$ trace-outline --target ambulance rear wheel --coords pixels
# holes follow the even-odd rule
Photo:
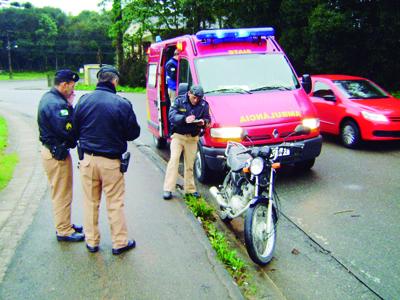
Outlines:
[[[165,149],[167,145],[167,140],[164,138],[160,137],[160,138],[153,135],[153,141],[157,149]]]
[[[197,151],[195,160],[194,165],[194,169],[195,175],[199,182],[203,183],[207,183],[210,179],[211,175],[211,171],[208,167],[205,160],[204,154],[199,146],[198,150]]]

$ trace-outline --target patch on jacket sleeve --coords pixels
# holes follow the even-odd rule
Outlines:
[[[69,115],[69,113],[67,109],[61,109],[60,112],[60,116],[64,116],[62,117],[67,116]]]

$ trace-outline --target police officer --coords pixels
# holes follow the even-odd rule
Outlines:
[[[73,133],[72,127],[73,109],[71,99],[73,95],[75,84],[80,78],[77,74],[68,69],[56,71],[54,82],[54,87],[43,95],[40,101],[38,111],[38,116],[39,138],[43,145],[41,151],[43,165],[51,187],[51,193],[54,221],[56,229],[57,241],[68,241],[75,242],[84,240],[84,234],[82,234],[82,226],[71,224],[71,215],[72,189],[73,181],[72,176],[72,161],[68,149],[76,147],[76,140]]]
[[[84,195],[84,220],[86,239],[86,246],[89,252],[93,253],[99,251],[100,235],[98,226],[99,208],[102,191],[105,195],[108,217],[112,238],[112,254],[117,255],[134,248],[136,244],[134,240],[128,240],[127,227],[124,212],[124,200],[125,188],[124,175],[121,171],[121,156],[127,149],[127,141],[132,141],[140,136],[140,128],[131,104],[128,100],[116,94],[116,89],[120,76],[117,70],[111,66],[103,66],[97,74],[98,82],[95,91],[80,98],[76,106],[74,117],[74,125],[79,140],[80,164],[80,172]]]
[[[182,151],[184,155],[184,187],[185,193],[198,196],[194,182],[193,171],[194,160],[197,150],[197,144],[201,130],[210,125],[209,105],[203,98],[204,94],[203,89],[200,85],[193,85],[188,92],[184,95],[177,97],[171,106],[169,113],[169,120],[171,124],[173,134],[170,146],[170,159],[167,168],[165,177],[163,199],[168,200],[172,198],[172,193],[175,189],[178,173],[179,161]]]
[[[174,56],[170,59],[167,62],[165,66],[166,72],[166,76],[168,91],[169,100],[172,102],[174,100],[176,91],[177,73],[178,59],[179,51],[176,49],[174,52]]]

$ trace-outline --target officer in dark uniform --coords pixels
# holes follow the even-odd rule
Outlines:
[[[68,149],[76,147],[76,141],[72,128],[73,109],[71,99],[73,95],[75,84],[79,79],[78,75],[70,70],[66,69],[56,72],[54,82],[54,87],[43,95],[39,103],[38,114],[39,138],[43,145],[41,152],[43,165],[51,187],[51,191],[53,214],[57,237],[58,241],[70,241],[75,242],[84,240],[84,234],[82,234],[82,226],[71,224],[71,207],[73,186],[72,173],[72,161]]]
[[[112,252],[115,256],[136,246],[135,240],[128,240],[127,227],[124,212],[124,195],[125,191],[124,172],[121,168],[121,159],[123,154],[127,149],[127,141],[132,141],[140,136],[140,128],[131,104],[128,100],[116,94],[116,88],[120,76],[117,70],[111,66],[104,66],[97,72],[98,82],[95,91],[80,98],[75,108],[74,125],[79,140],[80,164],[80,170],[84,196],[84,222],[86,238],[86,247],[91,252],[99,251],[100,235],[98,226],[99,208],[102,191],[105,195],[108,217],[112,238]]]
[[[204,94],[203,89],[200,85],[193,85],[185,95],[178,96],[172,104],[169,113],[169,120],[171,124],[173,134],[170,146],[170,159],[167,168],[165,177],[163,199],[168,200],[172,198],[172,193],[175,189],[178,173],[179,162],[182,151],[184,155],[184,187],[185,193],[198,196],[194,182],[193,171],[194,161],[197,150],[197,146],[201,130],[210,125],[209,105],[203,98]]]
[[[168,90],[168,94],[170,102],[172,103],[175,97],[176,92],[177,76],[178,61],[179,51],[176,49],[174,52],[174,56],[170,59],[167,62],[165,66],[166,74],[166,78]]]

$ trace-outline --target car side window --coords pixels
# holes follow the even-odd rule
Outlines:
[[[192,77],[189,63],[187,59],[182,58],[179,62],[179,83],[188,83],[189,88],[192,84]]]
[[[318,97],[322,98],[325,96],[330,95],[334,95],[333,91],[330,89],[329,85],[326,84],[322,82],[316,81],[313,86],[313,91],[312,96],[314,97]]]

